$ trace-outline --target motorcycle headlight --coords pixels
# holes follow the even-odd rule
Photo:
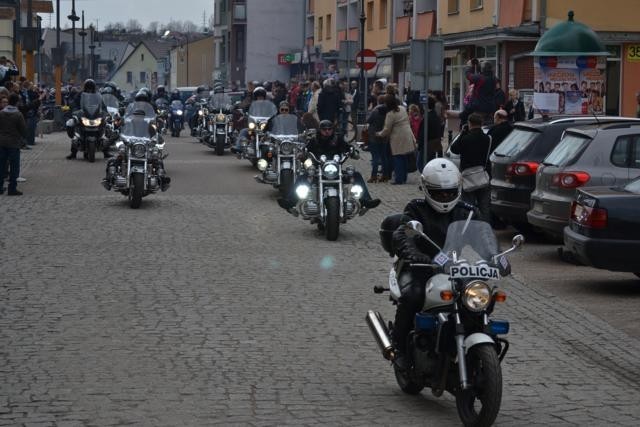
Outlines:
[[[132,155],[137,158],[144,158],[146,155],[146,144],[142,143],[137,143],[132,146]]]
[[[260,122],[260,130],[263,131],[266,129],[267,124],[266,122],[262,122],[261,124]]]
[[[179,116],[183,115],[183,111],[182,110],[178,110],[177,109],[176,114]]]
[[[203,110],[199,110],[198,113],[199,116],[203,116],[204,114]]]
[[[338,168],[336,164],[332,163],[328,163],[324,165],[322,170],[323,174],[327,179],[332,180],[337,178],[338,176]]]
[[[307,158],[304,162],[303,164],[305,169],[308,169],[312,167],[313,165],[313,161],[309,158]]]
[[[256,125],[254,122],[250,122],[248,125],[248,128],[251,130],[255,129]]]
[[[85,126],[92,126],[90,127],[99,126],[102,122],[102,118],[93,119],[93,120],[86,118],[83,117],[81,120],[82,120],[82,124]]]
[[[280,144],[280,152],[285,155],[291,155],[293,152],[293,144],[288,142],[284,142]]]
[[[472,281],[465,288],[462,300],[464,304],[470,311],[479,312],[485,310],[491,301],[491,289],[487,283],[480,281]]]
[[[226,121],[226,116],[224,114],[220,113],[218,115],[217,113],[217,117],[216,115],[218,121]]]
[[[257,168],[261,171],[263,171],[267,169],[268,164],[267,160],[263,159],[259,159],[257,163]]]
[[[353,185],[350,190],[352,195],[357,199],[358,199],[362,196],[363,190],[362,186],[358,185]]]
[[[299,199],[302,200],[306,199],[308,196],[310,191],[310,187],[307,185],[303,185],[296,186],[296,194]]]

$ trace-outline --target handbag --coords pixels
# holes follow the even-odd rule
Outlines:
[[[489,156],[489,152],[491,148],[491,136],[489,135],[489,144],[485,161],[485,164],[464,169],[461,174],[462,176],[462,183],[463,191],[467,192],[471,192],[490,186],[490,178],[485,168]]]

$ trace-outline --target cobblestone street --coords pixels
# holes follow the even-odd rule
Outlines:
[[[383,201],[380,207],[341,226],[338,242],[327,242],[312,225],[279,209],[274,188],[254,182],[251,165],[228,154],[221,158],[186,134],[179,139],[168,138],[167,173],[173,178],[170,191],[145,197],[139,210],[130,209],[124,196],[101,188],[105,162],[67,161],[68,137],[62,133],[47,135],[30,151],[23,151],[24,197],[0,197],[0,395],[0,425],[51,426],[119,425],[190,426],[217,425],[418,425],[449,426],[460,425],[453,397],[434,398],[428,389],[413,397],[400,392],[389,364],[382,358],[364,319],[367,309],[377,309],[389,320],[395,310],[386,297],[372,294],[374,284],[386,284],[390,260],[379,244],[378,227],[384,216],[402,209],[408,200],[419,196],[416,173],[406,186],[370,185],[371,193]],[[579,304],[570,296],[538,285],[526,274],[533,248],[526,245],[513,258],[514,277],[503,283],[509,297],[494,315],[511,321],[510,349],[503,363],[503,402],[496,426],[591,425],[640,426],[640,339],[615,323],[606,322],[606,311],[615,312],[623,295],[603,297],[609,305],[596,311]],[[624,309],[636,313],[639,293],[630,294]],[[590,270],[600,279],[622,280],[620,274]],[[558,266],[559,275],[571,275],[578,267]],[[368,173],[366,152],[357,169]],[[500,232],[503,242],[508,242],[514,232]]]

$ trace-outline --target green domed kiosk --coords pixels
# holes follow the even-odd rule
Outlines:
[[[607,56],[609,55],[596,33],[589,27],[579,22],[574,21],[574,11],[568,11],[568,21],[557,24],[543,34],[536,46],[532,54],[535,56]]]

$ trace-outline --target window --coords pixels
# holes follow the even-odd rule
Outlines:
[[[386,28],[387,26],[388,7],[387,0],[380,0],[379,19],[379,28]]]
[[[640,169],[640,135],[634,135],[633,138],[633,142],[631,146],[631,152],[629,168]]]
[[[630,146],[631,138],[628,136],[624,136],[619,138],[618,138],[614,145],[611,155],[611,163],[616,166],[623,167],[627,167],[628,161],[628,155]]]
[[[236,4],[234,7],[234,19],[237,20],[242,20],[242,21],[246,20],[246,5],[244,4]]]
[[[569,165],[575,162],[587,147],[591,141],[591,139],[575,134],[567,133],[560,142],[547,156],[544,160],[543,164],[561,167]]]
[[[332,14],[331,16],[330,14],[326,16],[326,39],[331,39],[332,31]]]
[[[128,84],[132,84],[133,82],[133,76],[132,78],[133,73],[131,71],[127,71],[126,76],[126,81]]]
[[[144,55],[142,52],[141,57],[141,61],[144,61]]]
[[[140,83],[146,83],[146,72],[140,72],[140,80],[139,78]]]
[[[367,17],[366,15],[367,29],[368,31],[372,31],[374,27],[373,28],[374,10],[374,2],[370,0],[367,4]]]
[[[319,17],[318,20],[318,40],[321,41],[323,40],[323,33],[324,29],[323,22],[323,17]]]
[[[448,14],[455,14],[459,13],[459,0],[448,0]]]
[[[473,10],[482,9],[483,5],[483,0],[470,0],[470,9]]]
[[[236,41],[235,50],[236,62],[240,63],[244,62],[244,54],[245,48],[244,50],[245,45],[244,38],[244,30],[237,30],[236,33]]]

